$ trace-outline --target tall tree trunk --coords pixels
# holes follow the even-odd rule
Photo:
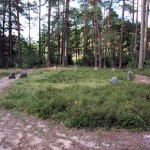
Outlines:
[[[100,36],[102,42],[103,42],[103,46],[101,46],[101,54],[103,54],[104,60],[103,60],[104,61],[104,66],[105,66],[105,50],[104,49],[105,49],[104,46],[105,45],[105,34],[104,33],[105,31],[104,31],[104,21],[105,21],[105,16],[106,16],[106,8],[104,6],[103,19],[102,19],[102,32]],[[101,61],[101,64],[99,64],[99,66],[101,65],[102,68],[102,61]],[[100,58],[99,59],[100,59]],[[100,61],[100,60],[99,60]],[[99,63],[100,63],[100,62]]]
[[[30,62],[31,52],[31,15],[29,3],[29,0],[28,1],[28,7],[29,15],[28,13],[29,17],[29,50],[28,54],[29,60]]]
[[[98,34],[97,31],[97,25],[98,27],[97,18],[97,0],[94,0],[93,5],[93,10],[95,11],[94,14],[94,21],[93,25],[94,29],[94,42],[95,56],[95,68],[99,67],[98,66],[98,49],[97,51],[98,46],[97,35]]]
[[[123,52],[123,40],[124,26],[124,14],[125,4],[125,0],[123,0],[122,12],[122,16],[121,27],[121,34],[120,47],[120,57],[119,64],[119,68],[122,68]]]
[[[99,25],[98,28],[98,51],[99,57],[98,58],[99,64],[99,68],[102,68],[102,55],[100,41],[100,36]]]
[[[66,32],[65,34],[66,31],[65,27],[66,29],[65,25],[66,27],[65,20],[65,13],[64,15],[65,9],[65,3],[63,6],[63,23],[62,36],[62,65],[64,68],[65,64],[65,40]]]
[[[62,65],[63,67],[67,65],[68,65],[68,28],[69,30],[68,26],[69,14],[69,10],[70,0],[66,0],[66,8],[65,13],[64,24],[63,39],[64,39],[63,42],[63,50]]]
[[[85,24],[84,29],[84,47],[83,54],[83,58],[86,58],[88,49],[88,15],[87,11],[88,7],[88,3],[87,0],[84,0],[85,5],[84,8],[84,20]],[[85,59],[83,63],[84,63],[85,66],[87,63]]]
[[[58,49],[57,47],[58,51],[57,49],[58,52],[57,63],[60,64],[60,1],[58,0],[58,7],[57,5],[58,9],[57,13],[58,11],[58,14],[57,27],[58,25],[57,29],[58,27],[57,32],[57,39]]]
[[[17,11],[17,19],[18,33],[18,60],[19,68],[22,68],[22,53],[21,46],[20,33],[20,22],[19,9],[19,4],[20,0],[17,0],[17,8],[18,6]]]
[[[145,24],[145,29],[144,42],[144,47],[143,60],[147,59],[146,58],[146,54],[147,40],[147,31],[148,25],[149,11],[149,2],[147,2],[146,5],[146,11]]]
[[[42,60],[41,47],[41,0],[39,0],[39,63],[42,64]]]
[[[66,63],[62,61],[65,61],[65,56],[63,52],[64,52],[63,48],[64,50],[64,26],[65,22],[64,24],[65,13],[64,15],[65,9],[65,4],[63,4],[63,8],[62,12],[63,10],[62,19],[62,24],[63,22],[61,33],[62,31],[61,42],[61,63],[64,64]]]
[[[50,68],[51,64],[51,54],[50,41],[50,25],[51,11],[51,0],[48,0],[48,5],[49,3],[48,8],[48,36],[47,41],[48,39],[47,43],[48,49],[48,65]]]
[[[75,45],[76,57],[76,64],[78,60],[78,41],[77,40],[75,41]],[[77,26],[76,19],[74,17],[75,27],[75,39],[77,39],[78,34],[77,33]]]
[[[94,43],[95,48],[94,46],[95,52],[95,68],[97,68],[99,66],[101,69],[101,59],[100,44],[100,34],[98,22],[98,18],[97,5],[97,0],[94,0],[93,4],[93,8],[95,12],[94,15],[94,39],[95,45]],[[98,58],[99,58],[99,62],[100,61],[98,65]],[[99,57],[98,56],[99,53]]]
[[[13,51],[12,38],[12,22],[11,17],[12,11],[11,13],[12,9],[11,11],[12,4],[12,0],[9,0],[9,67],[13,67]]]
[[[105,35],[104,48],[104,68],[106,68],[106,53],[108,50],[108,38],[109,34],[108,36],[109,30],[110,18],[112,5],[113,1],[114,0],[110,0],[109,12],[108,13],[107,19],[106,30]]]
[[[142,69],[143,67],[143,59],[144,47],[144,43],[145,29],[145,18],[146,4],[146,0],[141,0],[141,5],[142,3],[141,10],[141,24],[140,39],[140,45],[139,60],[138,69]]]
[[[5,17],[6,13],[6,4],[5,0],[3,0],[3,27],[2,31],[3,29],[3,34],[2,47],[2,67],[4,68],[6,64],[5,63],[5,25],[6,21]]]
[[[136,51],[137,47],[137,43],[138,29],[138,10],[139,0],[137,0],[136,13],[136,26],[135,33],[134,46],[134,53],[136,53],[137,49]]]
[[[132,0],[132,36],[131,49],[133,51],[132,54],[134,51],[134,35],[135,31],[134,24],[134,17],[135,13],[134,6],[135,0]]]

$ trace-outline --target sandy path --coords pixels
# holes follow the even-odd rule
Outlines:
[[[5,89],[8,87],[17,80],[19,79],[19,73],[18,75],[17,73],[16,78],[13,78],[9,79],[8,77],[2,78],[0,80],[0,95],[4,90]],[[32,69],[27,69],[29,70],[23,70],[29,74],[32,72]]]
[[[3,92],[4,89],[9,86],[13,83],[18,79],[19,79],[19,75],[16,75],[16,78],[9,79],[8,77],[7,77],[0,79],[0,93]]]
[[[141,83],[150,84],[150,78],[146,76],[140,75],[135,75],[135,77],[134,82]]]
[[[27,115],[20,113],[11,112],[7,110],[1,108],[0,111],[0,150],[150,150],[150,132],[142,132],[138,133],[125,130],[111,131],[104,131],[99,129],[92,131],[87,131],[83,129],[68,129],[62,125],[54,123],[48,120],[44,120],[38,119],[32,116]]]

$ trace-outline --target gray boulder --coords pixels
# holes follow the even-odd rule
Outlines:
[[[112,77],[112,79],[110,81],[111,84],[117,84],[118,82],[119,81],[117,76],[116,76]]]
[[[20,74],[19,78],[23,78],[27,77],[27,72],[24,72],[20,73]]]
[[[133,79],[133,73],[130,71],[128,71],[127,76],[127,80],[129,80]]]
[[[15,76],[15,72],[10,72],[9,77],[10,78],[17,78]]]

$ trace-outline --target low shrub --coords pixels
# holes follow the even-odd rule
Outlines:
[[[130,81],[126,81],[127,70],[117,70],[113,72],[109,69],[99,70],[95,70],[91,68],[81,68],[83,69],[64,70],[46,71],[42,71],[42,73],[38,73],[36,70],[29,78],[18,80],[9,90],[5,97],[0,101],[0,105],[6,108],[11,109],[21,110],[40,117],[44,119],[51,118],[55,120],[63,121],[67,127],[90,128],[101,127],[110,128],[112,127],[123,128],[141,130],[141,129],[145,130],[149,128],[150,122],[150,86],[148,85],[137,84]],[[111,85],[109,82],[112,76],[116,76],[120,79],[119,83],[115,85]]]

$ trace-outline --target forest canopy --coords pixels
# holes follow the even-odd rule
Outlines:
[[[144,67],[150,67],[150,62],[149,35],[150,29],[148,28],[149,10],[149,0],[68,0],[38,0],[34,1],[24,0],[0,0],[0,68],[23,67],[43,67],[48,66],[48,67],[60,65],[63,66],[73,65],[92,66],[96,68],[117,67],[121,68],[128,67],[132,67],[141,69]],[[35,25],[36,27],[36,32],[38,32],[38,41],[33,41],[31,32]],[[72,6],[76,1],[78,7]],[[28,33],[28,37],[26,38],[23,33]],[[21,23],[23,19],[26,23],[25,24]],[[129,17],[125,17],[127,13]]]

